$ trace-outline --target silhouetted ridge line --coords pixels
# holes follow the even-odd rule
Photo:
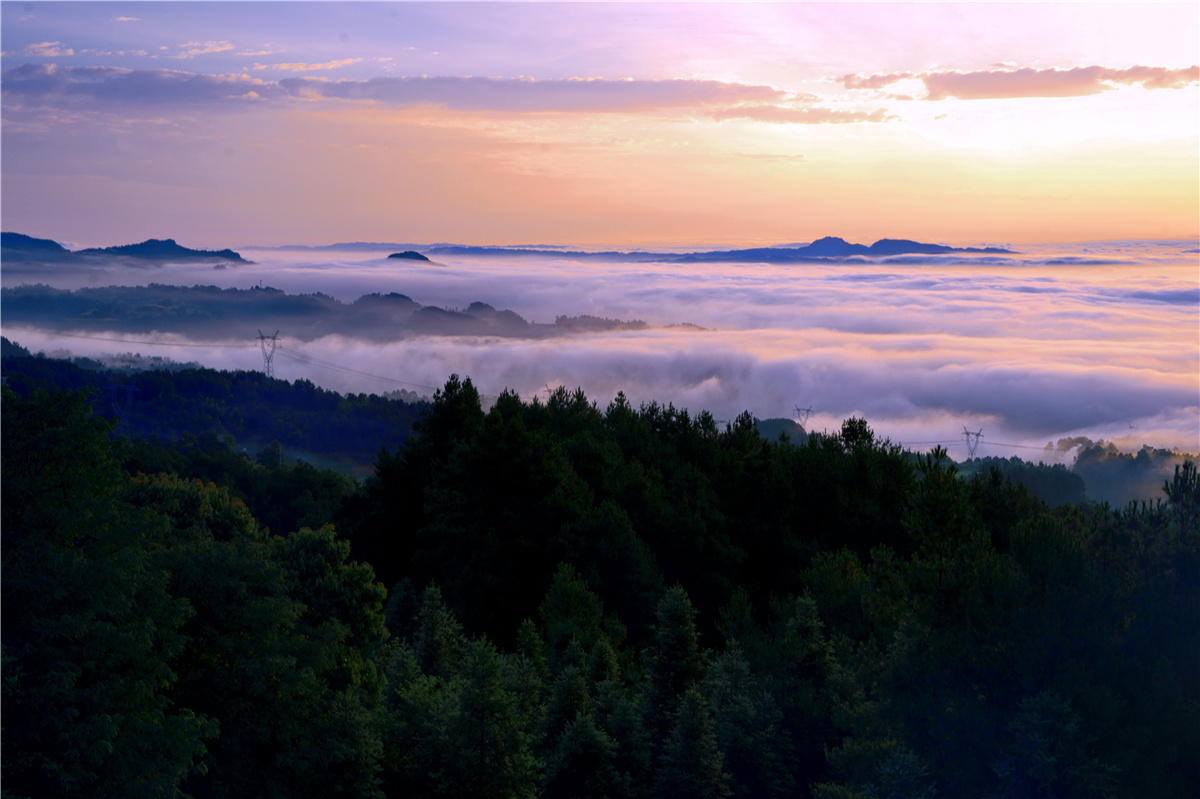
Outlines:
[[[823,237],[806,246],[757,248],[722,251],[698,252],[676,257],[670,260],[689,262],[759,261],[770,262],[794,262],[817,261],[858,256],[875,257],[914,254],[935,255],[956,253],[975,254],[1017,254],[1011,250],[994,247],[977,248],[973,247],[961,248],[925,243],[904,239],[882,239],[869,246],[848,242],[838,237]]]
[[[217,251],[192,249],[181,246],[173,239],[149,239],[140,243],[102,248],[90,248],[78,251],[78,255],[107,254],[158,260],[188,260],[214,258],[241,262],[245,260],[237,253],[230,249],[225,249]]]
[[[851,243],[839,237],[823,237],[807,245],[791,247],[767,247],[712,251],[699,251],[685,254],[638,251],[615,251],[593,252],[566,250],[552,250],[490,246],[436,246],[428,250],[431,254],[453,256],[483,256],[558,258],[619,261],[698,262],[771,262],[778,263],[816,261],[853,257],[878,257],[900,255],[982,254],[993,255],[1014,255],[1016,251],[995,247],[971,247],[961,248],[902,239],[881,239],[870,245]]]
[[[20,260],[63,261],[68,262],[100,256],[113,256],[158,262],[209,261],[216,260],[250,264],[238,253],[230,249],[214,250],[199,250],[181,246],[173,239],[149,239],[139,243],[100,248],[90,248],[74,251],[65,248],[53,240],[36,238],[13,232],[0,233],[0,245],[5,259]]]
[[[11,232],[2,232],[0,236],[0,247],[6,250],[24,251],[34,253],[57,254],[70,254],[69,250],[52,240],[36,238],[23,234]]]

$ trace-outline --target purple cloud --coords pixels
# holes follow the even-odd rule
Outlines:
[[[242,107],[247,100],[288,99],[366,100],[400,106],[433,104],[466,111],[553,112],[638,112],[677,109],[717,109],[720,118],[740,116],[778,121],[858,121],[867,115],[818,109],[774,108],[773,103],[794,102],[798,99],[772,87],[705,80],[532,79],[440,76],[420,77],[387,77],[364,80],[333,80],[299,77],[270,81],[243,75],[213,75],[170,70],[134,70],[110,67],[73,67],[27,64],[3,72],[3,94],[31,101],[68,98],[111,103],[187,105],[232,102]],[[274,65],[276,69],[331,68],[350,62],[332,62],[318,65]]]
[[[570,79],[535,80],[519,78],[433,76],[429,77],[387,77],[364,80],[323,81],[318,79],[292,78],[280,80],[279,84],[291,95],[332,99],[371,100],[399,105],[438,104],[461,110],[600,112],[633,112],[685,107],[726,106],[744,103],[764,103],[786,99],[785,92],[766,86],[731,83],[709,80],[638,80]]]
[[[2,89],[4,97],[20,97],[32,101],[60,98],[90,100],[112,103],[155,104],[209,104],[279,96],[281,92],[277,84],[252,79],[242,76],[217,76],[170,70],[134,70],[111,67],[66,67],[26,64],[5,71],[2,76]]]

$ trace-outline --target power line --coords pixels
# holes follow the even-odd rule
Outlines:
[[[162,342],[89,335],[77,333],[62,333],[31,328],[7,326],[7,331],[47,333],[60,338],[72,338],[154,346],[238,349],[245,349],[255,345],[216,342],[206,343]],[[277,351],[292,360],[347,374],[437,392],[438,387],[404,381],[342,366],[277,344]],[[960,443],[961,438],[923,441],[896,442],[898,446],[916,446]],[[989,446],[1038,450],[1045,451],[1045,446],[1029,445],[1001,442],[989,439]],[[982,429],[976,433],[968,431],[964,426],[964,435],[982,438]],[[804,409],[796,407],[797,414],[805,412],[811,413],[811,407]],[[498,399],[497,395],[480,394],[481,398]],[[974,453],[967,441],[972,458]],[[718,423],[723,423],[727,420],[714,420]],[[263,337],[269,340],[274,337]]]
[[[343,373],[392,383],[435,391],[437,387],[414,383],[371,373],[347,367],[327,361],[287,347],[279,346],[279,352],[286,357],[304,363]]]
[[[355,376],[368,378],[411,387],[425,389],[433,392],[440,391],[439,387],[422,384],[418,384],[347,367],[288,348],[281,345],[278,351],[286,357],[299,362]],[[481,394],[480,398],[493,400],[498,399],[498,395]]]
[[[9,326],[4,332],[12,331],[48,334],[58,338],[70,338],[136,344],[148,346],[191,347],[210,349],[216,348],[237,349],[244,349],[255,345],[215,342],[207,343],[166,342],[98,336],[75,333],[66,333],[30,328],[13,327]]]
[[[1004,443],[992,441],[989,441],[989,446],[1000,446],[1014,448],[1036,449],[1037,450],[1045,451],[1045,446],[1025,445]]]

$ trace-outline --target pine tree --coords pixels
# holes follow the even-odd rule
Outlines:
[[[704,659],[699,647],[699,640],[695,622],[696,612],[683,588],[677,585],[668,590],[657,606],[657,622],[654,643],[647,653],[647,679],[642,700],[647,730],[656,744],[662,741],[669,731],[678,701],[685,691],[704,675]]]
[[[656,795],[665,799],[684,797],[695,799],[721,799],[732,796],[729,776],[723,769],[723,755],[718,747],[708,704],[697,688],[691,688],[684,694],[669,738],[661,753],[656,785]]]
[[[631,796],[631,775],[619,771],[617,765],[618,744],[604,732],[596,727],[590,715],[581,712],[565,729],[555,749],[549,759],[543,793],[547,799],[616,799]]]

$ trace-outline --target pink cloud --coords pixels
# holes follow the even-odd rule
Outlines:
[[[847,89],[878,89],[902,80],[914,77],[913,73],[891,73],[893,74],[873,75],[849,74],[836,79]]]
[[[878,109],[872,112],[843,110],[818,107],[801,107],[761,104],[715,109],[707,114],[718,121],[737,118],[752,119],[758,121],[785,124],[817,124],[871,122],[883,122],[887,119],[885,109]]]

